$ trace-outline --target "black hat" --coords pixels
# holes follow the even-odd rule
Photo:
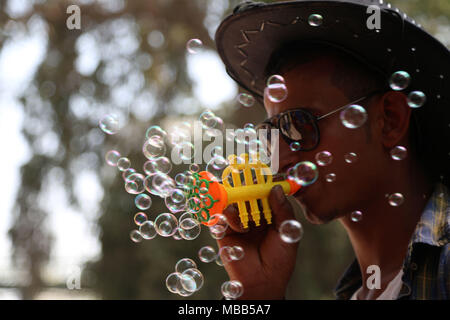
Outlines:
[[[448,49],[403,12],[382,0],[299,0],[287,2],[277,2],[268,4],[257,2],[246,2],[237,6],[231,15],[224,19],[217,30],[215,38],[218,52],[226,67],[227,72],[237,83],[250,92],[257,98],[262,98],[266,79],[265,70],[274,52],[288,43],[314,42],[344,50],[378,70],[385,76],[386,82],[395,71],[407,71],[411,77],[411,82],[404,94],[417,90],[423,91],[427,98],[425,105],[413,111],[414,118],[418,119],[422,153],[432,152],[440,171],[439,175],[449,175],[450,161],[450,68],[450,53]],[[369,29],[367,20],[375,11],[368,10],[370,5],[380,9],[380,28]],[[428,121],[419,121],[422,117]]]

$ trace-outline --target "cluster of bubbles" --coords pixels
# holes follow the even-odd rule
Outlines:
[[[187,258],[183,258],[178,261],[175,266],[175,271],[167,276],[166,281],[166,287],[171,293],[178,294],[183,297],[187,297],[190,296],[201,289],[203,285],[204,281],[204,276],[197,267],[196,263],[191,259]]]
[[[244,250],[241,246],[222,246],[219,251],[219,253],[222,263],[228,263],[232,261],[237,261],[243,259],[244,255],[245,255]]]
[[[411,77],[409,73],[405,71],[397,71],[391,75],[389,80],[389,84],[392,90],[399,91],[404,90],[408,88],[411,82]],[[427,99],[425,94],[421,91],[413,91],[408,94],[407,102],[410,108],[420,108],[425,104]]]

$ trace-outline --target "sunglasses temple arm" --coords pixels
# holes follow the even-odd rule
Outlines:
[[[326,114],[321,116],[316,119],[317,121],[327,117],[346,108],[351,105],[355,104],[368,98],[368,96],[361,98],[355,101],[351,102],[350,103],[338,108],[338,109],[332,111]]]

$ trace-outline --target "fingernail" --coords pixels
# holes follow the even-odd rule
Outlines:
[[[282,201],[280,200],[284,200],[284,193],[283,189],[280,185],[276,185],[278,186],[275,186],[275,191],[277,200]]]

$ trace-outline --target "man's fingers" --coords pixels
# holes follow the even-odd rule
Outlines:
[[[242,226],[240,221],[238,208],[234,205],[230,205],[223,211],[223,215],[226,217],[229,227],[234,231],[240,233],[244,233],[248,231],[249,230],[244,229]]]
[[[295,219],[294,210],[291,204],[287,198],[281,186],[277,185],[277,186],[273,187],[269,195],[269,203],[272,211],[273,221],[277,230],[282,222],[289,219]]]

